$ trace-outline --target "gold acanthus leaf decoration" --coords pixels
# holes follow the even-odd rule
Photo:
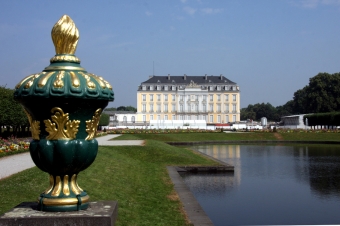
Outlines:
[[[24,107],[24,112],[25,112],[28,118],[30,124],[32,137],[35,140],[40,140],[40,139],[39,135],[41,131],[40,130],[40,122],[32,119],[31,115],[28,112]]]
[[[94,115],[91,120],[86,121],[86,131],[88,134],[88,135],[85,140],[91,140],[95,137],[96,133],[100,118],[102,111],[102,109],[100,108],[98,109],[97,109]]]
[[[46,137],[47,140],[68,139],[75,139],[78,131],[78,129],[80,122],[79,120],[72,120],[74,121],[69,120],[69,114],[67,113],[65,114],[61,108],[55,107],[50,112],[55,113],[51,118],[54,123],[52,123],[49,119],[44,121],[46,127],[46,131],[50,134]]]

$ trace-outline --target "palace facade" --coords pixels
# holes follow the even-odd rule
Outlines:
[[[224,123],[240,121],[240,93],[239,86],[222,75],[218,76],[209,75],[199,76],[189,76],[185,74],[182,76],[169,76],[150,76],[148,80],[142,82],[137,91],[137,121],[142,122],[148,122],[151,120],[206,120],[207,123]]]

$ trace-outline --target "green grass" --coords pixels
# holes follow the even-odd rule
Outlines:
[[[108,200],[117,200],[119,205],[117,225],[187,225],[185,218],[181,212],[181,205],[178,199],[174,199],[176,196],[166,169],[166,165],[216,165],[217,163],[211,160],[186,149],[171,146],[159,141],[147,140],[146,146],[130,146],[100,147],[97,158],[93,164],[79,175],[79,185],[89,193],[91,201]],[[41,192],[48,187],[48,175],[35,167],[0,181],[0,213],[4,213],[23,201],[35,201]]]
[[[282,140],[291,141],[340,141],[340,133],[295,133],[297,132],[289,133],[283,133],[261,132],[250,132],[248,133],[185,133],[151,134],[125,134],[121,136],[114,138],[114,140],[128,140],[151,139],[166,142],[170,142],[201,141],[229,141],[227,140],[236,141],[250,141],[254,140],[278,141]]]

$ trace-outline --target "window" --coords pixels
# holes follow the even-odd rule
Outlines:
[[[184,95],[180,95],[180,101],[184,101]]]
[[[176,116],[174,115],[172,115],[172,120],[176,120]]]
[[[146,90],[146,86],[144,84],[142,87],[142,90]]]
[[[190,104],[188,104],[187,107],[187,111],[190,112],[191,108],[190,109]]]
[[[175,106],[177,105],[173,104],[172,105],[172,112],[175,112],[176,111],[176,107]]]
[[[153,115],[150,115],[150,120],[153,120]]]
[[[142,96],[142,101],[146,101],[146,95],[144,93]]]
[[[183,104],[180,104],[180,112],[183,112],[185,110],[183,108]]]
[[[213,95],[210,95],[210,101],[213,101]]]
[[[165,115],[164,118],[164,120],[168,120],[168,115]]]
[[[164,104],[164,112],[168,112],[168,104]]]
[[[195,99],[195,95],[191,95],[191,100],[194,101]]]
[[[172,101],[175,101],[175,94],[172,94]]]
[[[195,111],[198,112],[198,104],[196,104],[195,107]]]
[[[150,101],[153,101],[153,94],[150,94]]]
[[[154,90],[154,87],[152,86],[150,86],[150,90]]]
[[[168,94],[164,94],[164,101],[168,101]]]
[[[164,90],[167,91],[168,91],[168,86],[164,86]]]
[[[225,94],[225,101],[229,101],[229,94]]]
[[[234,104],[232,105],[233,109],[234,114],[236,111],[236,104]]]
[[[225,104],[225,112],[229,112],[229,104]]]
[[[160,115],[157,115],[157,120],[161,120]]]
[[[236,101],[236,94],[233,94],[233,101]]]
[[[159,104],[157,104],[157,111],[160,112],[161,112],[161,105]]]
[[[161,86],[159,84],[157,87],[157,90],[161,90]]]
[[[225,122],[229,122],[229,116],[227,114],[225,117]]]
[[[213,115],[210,115],[210,121],[212,124],[213,120]]]
[[[142,104],[142,112],[145,112],[146,110],[146,104]]]
[[[126,124],[127,120],[127,117],[125,116],[124,115],[123,120]]]
[[[217,106],[217,111],[220,112],[221,112],[221,105],[219,103]]]
[[[198,101],[198,95],[195,95],[195,101]]]
[[[210,106],[210,112],[213,112],[213,104],[208,105]]]
[[[203,101],[206,101],[207,97],[206,95],[203,95]]]
[[[203,117],[203,120],[207,121],[206,120],[206,115],[203,115],[202,119]]]
[[[134,123],[135,123],[135,116],[132,116],[131,118],[131,122]]]
[[[146,120],[146,115],[143,115],[143,122],[147,121]]]
[[[203,107],[203,112],[206,112],[207,111],[206,106],[206,104],[204,104]]]
[[[183,115],[180,115],[180,120],[183,120]]]
[[[189,114],[187,117],[187,120],[191,120],[191,118]]]
[[[217,101],[221,101],[221,95],[217,95]]]
[[[233,122],[236,122],[236,115],[233,115]]]
[[[157,94],[157,101],[161,101],[161,95],[159,94]]]
[[[217,122],[220,123],[221,123],[221,116],[219,114],[217,117]]]
[[[150,104],[150,112],[151,112],[155,111],[153,109],[153,104]]]

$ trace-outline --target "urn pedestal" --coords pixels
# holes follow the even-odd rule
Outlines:
[[[30,144],[30,154],[37,167],[49,174],[49,186],[38,198],[38,208],[43,211],[73,211],[87,209],[89,201],[89,195],[77,184],[77,177],[80,171],[84,170],[92,164],[96,157],[98,149],[98,145],[95,136],[102,111],[110,101],[115,100],[111,85],[101,77],[87,72],[80,64],[80,60],[74,55],[79,37],[78,30],[70,17],[64,15],[54,26],[51,33],[53,42],[56,50],[56,55],[50,60],[51,64],[41,72],[27,76],[17,84],[14,97],[23,107],[29,119],[33,140]]]

